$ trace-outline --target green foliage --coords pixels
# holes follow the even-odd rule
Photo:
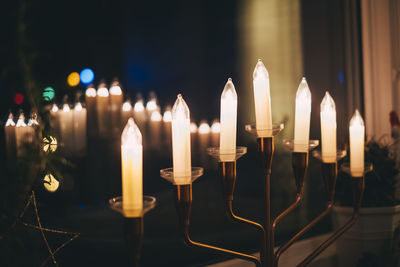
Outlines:
[[[388,144],[381,144],[374,140],[372,140],[366,144],[365,157],[365,161],[373,163],[373,171],[365,175],[365,187],[362,204],[363,207],[373,207],[392,206],[400,204],[400,200],[396,195],[398,180],[399,169],[396,165],[396,161],[393,152],[395,146]],[[345,206],[352,206],[353,203],[352,196],[351,176],[343,172],[339,172],[336,190],[336,200],[338,204]]]

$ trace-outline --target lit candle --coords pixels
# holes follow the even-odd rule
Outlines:
[[[220,127],[220,152],[222,161],[235,161],[236,143],[237,119],[237,94],[235,90],[234,84],[232,82],[231,78],[229,78],[225,86],[221,96],[221,101],[220,118],[221,122]],[[254,80],[254,88],[261,86],[258,83],[259,79],[258,78]],[[262,65],[263,66],[262,62],[259,61]]]
[[[96,135],[98,131],[97,128],[97,120],[96,103],[96,99],[97,93],[95,88],[91,85],[86,89],[85,95],[85,99],[87,111],[87,127],[88,135],[91,137],[97,136]]]
[[[200,159],[200,160],[203,164],[205,168],[209,168],[211,165],[212,159],[207,155],[206,150],[209,146],[210,148],[211,136],[211,129],[207,121],[205,120],[201,120],[198,129],[198,152]]]
[[[133,111],[132,106],[130,100],[126,100],[123,104],[122,106],[121,113],[121,124],[123,128],[126,124],[129,118],[131,118],[133,115]]]
[[[111,122],[109,106],[109,92],[106,87],[105,83],[101,83],[97,91],[96,105],[97,109],[97,117],[99,132],[101,137],[106,137],[109,135],[111,126]]]
[[[132,118],[130,118],[127,123],[121,135],[121,156],[122,178],[122,185],[123,209],[125,217],[138,217],[142,216],[143,202],[143,176],[142,171],[143,165],[142,160],[143,156],[142,141],[142,134]]]
[[[336,162],[337,146],[336,148],[337,138],[337,133],[336,114],[335,103],[334,101],[328,92],[326,92],[325,96],[322,101],[320,106],[321,132],[322,157],[322,161],[328,163],[332,163]]]
[[[118,81],[114,81],[111,86],[109,91],[110,95],[111,121],[112,128],[114,132],[120,132],[121,118],[121,109],[123,102],[123,94],[120,86]]]
[[[59,138],[60,134],[59,114],[59,108],[55,102],[52,106],[52,107],[50,110],[50,121],[49,119],[50,126],[54,133],[57,138]]]
[[[149,113],[149,115],[154,111],[157,109],[157,101],[156,96],[154,92],[150,92],[149,96],[149,100],[146,105],[146,108]]]
[[[169,155],[171,152],[172,143],[171,132],[172,131],[171,128],[172,116],[171,107],[169,106],[167,106],[164,112],[163,119],[163,128],[164,136],[163,140],[165,140],[164,144],[166,148],[165,150]]]
[[[211,130],[211,147],[217,147],[220,143],[220,139],[221,125],[218,119],[214,119],[216,120],[213,120],[210,130]]]
[[[82,107],[82,105],[79,101],[75,105],[73,113],[73,128],[74,140],[75,152],[76,154],[81,156],[85,154],[86,150],[86,130],[87,112],[86,108]]]
[[[365,129],[364,122],[358,110],[356,110],[350,121],[349,131],[350,139],[350,172],[353,177],[362,177],[364,173],[364,149]]]
[[[11,164],[15,162],[16,152],[16,148],[15,123],[13,119],[13,115],[10,111],[10,113],[4,127],[5,132],[6,152],[7,160],[8,164]]]
[[[72,153],[73,144],[74,140],[73,135],[73,113],[70,109],[70,107],[68,103],[64,103],[62,109],[60,113],[60,134],[61,140],[63,144],[63,149],[64,153],[68,155]]]
[[[271,108],[270,89],[269,74],[262,61],[259,59],[254,70],[253,75],[254,98],[255,102],[256,125],[258,136],[262,137],[272,136],[272,121]]]
[[[157,150],[161,150],[161,137],[162,133],[161,130],[162,120],[163,118],[160,112],[158,107],[156,110],[151,113],[151,115],[149,125],[150,144],[152,148],[153,149]]]
[[[37,119],[37,115],[34,111],[33,113],[32,111],[30,119],[28,121],[27,126],[29,127],[26,127],[27,132],[26,137],[26,142],[31,143],[34,141],[35,133],[35,131],[39,125],[38,118]]]
[[[294,152],[308,152],[309,135],[310,127],[311,103],[311,93],[305,78],[303,77],[301,81],[296,94],[295,115],[294,140]]]
[[[173,169],[174,179],[176,184],[191,184],[191,157],[190,134],[190,111],[181,94],[179,94],[175,103],[172,110],[172,135],[173,157]]]
[[[16,153],[19,158],[22,154],[23,156],[23,144],[27,142],[26,136],[28,133],[28,127],[25,122],[25,117],[23,113],[24,112],[21,112],[17,121],[15,129],[15,135],[16,149]]]

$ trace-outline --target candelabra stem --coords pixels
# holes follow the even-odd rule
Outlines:
[[[143,239],[144,225],[143,221],[143,217],[138,217],[132,218],[124,217],[124,225],[125,239],[127,246],[130,263],[130,266],[134,267],[138,267],[139,265],[142,247]]]
[[[300,267],[306,266],[311,262],[337,239],[350,228],[352,227],[357,220],[359,215],[359,207],[360,209],[363,194],[365,185],[365,181],[364,177],[354,177],[352,182],[353,186],[353,214],[351,219],[343,226],[332,235],[316,249],[297,266]]]
[[[223,194],[225,202],[225,208],[227,217],[231,219],[232,221],[240,223],[254,227],[261,234],[261,238],[260,255],[261,263],[264,264],[265,258],[265,251],[266,235],[264,227],[260,224],[256,222],[240,217],[234,214],[233,209],[233,194],[235,185],[236,177],[236,161],[231,162],[218,162],[218,172],[222,182]]]
[[[265,198],[264,202],[265,206],[264,211],[265,209],[264,220],[265,218],[264,226],[267,236],[265,248],[266,247],[265,257],[266,255],[265,265],[272,267],[274,258],[274,246],[273,231],[272,227],[271,218],[270,185],[270,181],[272,162],[274,151],[274,137],[264,137],[262,138],[257,138],[257,149],[260,154],[262,161],[263,168],[265,177]]]
[[[330,198],[324,211],[303,228],[288,241],[277,250],[275,254],[275,266],[277,266],[281,255],[300,237],[316,224],[328,214],[331,210],[334,202],[335,188],[337,176],[337,163],[336,162],[332,163],[322,163],[322,174],[326,190],[330,197]]]
[[[253,262],[257,266],[261,267],[261,263],[257,257],[247,254],[242,253],[213,246],[202,243],[196,242],[191,239],[189,234],[190,218],[191,209],[192,201],[192,184],[187,184],[185,185],[175,185],[175,199],[176,207],[178,214],[179,220],[183,234],[185,244],[192,247],[196,247],[204,249],[216,253],[232,256]]]

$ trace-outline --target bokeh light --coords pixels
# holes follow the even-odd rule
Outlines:
[[[91,83],[94,79],[94,72],[89,68],[84,68],[80,73],[80,80],[83,84],[87,84]]]
[[[191,134],[192,133],[197,133],[198,129],[198,128],[196,124],[197,123],[191,122],[190,127]]]
[[[198,129],[198,132],[201,134],[206,134],[210,133],[211,130],[210,127],[206,121],[201,121],[200,125]]]
[[[17,93],[14,97],[14,100],[15,104],[19,105],[23,103],[24,99],[24,97],[21,93]]]
[[[43,138],[43,148],[44,152],[55,152],[57,149],[57,140],[56,138],[52,136],[48,136]]]
[[[43,180],[44,187],[47,191],[52,192],[56,192],[59,187],[59,181],[55,179],[55,178],[52,174],[48,173],[49,174],[46,174]]]
[[[70,87],[74,87],[78,85],[80,82],[80,77],[78,73],[77,72],[73,72],[69,74],[67,78],[67,82]]]
[[[220,133],[221,128],[220,123],[218,120],[214,120],[211,127],[211,132],[214,133]]]
[[[42,93],[42,97],[43,97],[45,101],[49,101],[53,99],[55,96],[55,90],[51,87],[49,86],[45,88]]]

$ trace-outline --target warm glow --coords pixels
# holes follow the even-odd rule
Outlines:
[[[220,133],[221,131],[221,125],[219,121],[218,120],[214,120],[211,127],[211,132],[214,133]]]
[[[136,102],[134,106],[134,111],[136,112],[140,112],[144,111],[145,108],[144,107],[143,101],[141,100],[140,100]]]
[[[79,102],[78,101],[75,105],[74,110],[79,111],[83,110],[82,109],[82,104]]]
[[[193,133],[197,133],[198,129],[197,125],[195,124],[197,123],[191,122],[190,127],[190,132]]]
[[[322,157],[323,162],[332,163],[336,162],[336,158],[337,150],[336,146],[337,140],[337,133],[336,114],[335,103],[334,101],[328,92],[326,92],[325,96],[322,101],[320,106],[321,132]]]
[[[63,106],[63,110],[62,108],[63,112],[69,112],[70,111],[70,107],[69,104],[65,103]]]
[[[116,84],[117,85],[112,85],[110,88],[109,94],[110,93],[112,95],[121,95],[122,93],[121,87],[120,86]]]
[[[106,88],[104,83],[100,85],[97,91],[97,95],[101,97],[107,97],[109,96],[109,92],[107,88]]]
[[[202,121],[201,121],[199,126],[198,131],[200,134],[206,134],[210,133],[211,130],[209,124],[204,120]]]
[[[69,86],[73,87],[77,86],[80,82],[80,77],[79,73],[75,72],[73,72],[69,74],[67,78],[67,82]]]
[[[362,177],[364,173],[364,149],[365,129],[364,122],[358,110],[356,110],[350,121],[349,131],[350,139],[350,172],[353,177]]]
[[[89,87],[91,88],[87,88],[85,93],[87,97],[96,97],[97,93],[95,88]]]
[[[36,113],[32,113],[31,118],[29,120],[27,125],[30,126],[35,126],[39,125],[37,115]]]
[[[121,136],[121,147],[122,185],[123,209],[125,217],[138,217],[142,216],[143,202],[143,161],[142,136],[139,129],[132,118],[130,118],[125,127]]]
[[[7,120],[5,124],[5,126],[15,126],[15,123],[13,119],[13,115],[10,111],[10,113]]]
[[[172,117],[171,108],[170,106],[167,106],[163,116],[163,121],[166,122],[170,122],[172,121]]]
[[[59,181],[55,179],[53,175],[51,174],[46,174],[43,180],[44,187],[47,191],[52,192],[56,192],[59,187]]]
[[[256,127],[258,131],[258,135],[261,137],[271,136],[272,131],[265,131],[272,129],[271,107],[270,88],[269,75],[267,70],[262,61],[259,59],[254,70],[253,75],[253,83],[254,95],[255,107],[256,123]]]
[[[172,110],[172,136],[173,158],[173,167],[174,179],[176,184],[191,184],[191,156],[190,133],[190,112],[188,107],[181,94],[179,94],[175,103]]]
[[[159,122],[162,121],[163,118],[158,109],[156,110],[153,112],[152,112],[151,116],[150,120],[151,118],[151,121],[155,122]]]
[[[148,101],[146,105],[146,109],[149,111],[153,111],[157,109],[157,104],[155,99],[152,99]]]
[[[122,106],[122,110],[125,112],[131,111],[132,109],[132,107],[130,101],[125,101],[127,102],[124,102]]]
[[[53,104],[52,107],[51,111],[54,112],[58,112],[59,108],[58,108],[57,104]]]
[[[309,135],[310,127],[311,105],[311,93],[308,86],[306,79],[303,77],[298,88],[296,95],[295,113],[294,144],[294,152],[308,152]]]
[[[24,114],[23,115],[22,111],[17,121],[16,126],[17,127],[24,127],[26,126]]]
[[[230,154],[229,156],[225,156],[221,157],[221,161],[231,161],[235,160],[236,144],[237,120],[237,94],[233,83],[230,77],[227,82],[221,95],[221,99],[220,116],[221,123],[216,125],[216,121],[212,125],[211,130],[214,134],[216,131],[220,132],[220,154]]]

